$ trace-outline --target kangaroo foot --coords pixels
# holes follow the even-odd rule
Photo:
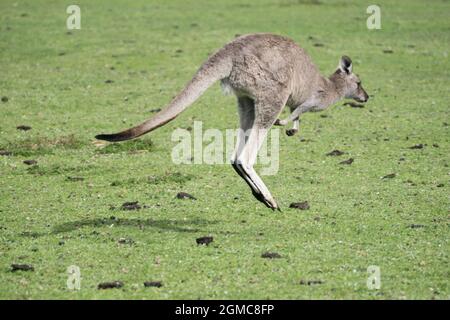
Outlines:
[[[269,208],[273,210],[280,210],[277,204],[273,198],[267,199],[263,194],[252,191],[252,193],[256,199],[263,203],[264,204]]]

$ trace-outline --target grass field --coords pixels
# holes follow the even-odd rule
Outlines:
[[[381,8],[382,30],[368,30],[366,8],[372,2],[335,0],[191,1],[76,1],[81,9],[81,30],[66,30],[68,1],[0,1],[0,136],[0,299],[177,299],[449,299],[449,187],[450,183],[449,86],[450,1],[376,1]],[[173,129],[192,127],[195,120],[203,121],[203,128],[236,129],[238,121],[235,98],[222,95],[218,83],[174,121],[141,139],[120,144],[99,146],[93,138],[96,134],[124,129],[154,115],[150,110],[163,107],[185,84],[208,55],[241,33],[270,32],[289,36],[307,50],[324,75],[333,72],[342,53],[349,55],[371,98],[364,108],[353,108],[339,103],[324,112],[304,115],[300,134],[292,138],[280,133],[280,168],[277,174],[263,178],[283,210],[274,213],[255,200],[247,186],[228,165],[175,165],[171,159]],[[67,267],[77,265],[81,271],[81,291],[67,289]],[[380,267],[382,288],[371,291],[366,284],[369,265]],[[122,289],[98,290],[99,282],[123,281]],[[141,210],[121,210],[122,203],[139,200]],[[11,264],[32,264],[34,271],[11,271]],[[309,201],[310,210],[290,209],[291,202]],[[210,235],[215,239],[209,246],[196,245],[196,238]],[[175,198],[180,190],[192,194],[197,200]],[[277,252],[282,258],[262,259],[263,252]],[[144,281],[162,281],[162,287],[144,287]],[[335,148],[345,152],[341,157],[325,156]],[[349,158],[355,159],[351,166],[338,163]],[[31,126],[31,130],[17,130],[19,125]],[[24,160],[37,160],[37,164],[25,165]]]

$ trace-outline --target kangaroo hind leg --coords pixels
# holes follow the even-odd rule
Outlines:
[[[231,163],[233,168],[239,175],[250,187],[254,196],[260,201],[261,195],[253,181],[251,181],[237,163],[238,155],[240,155],[248,139],[248,135],[253,125],[255,117],[255,109],[254,102],[251,98],[247,97],[238,97],[238,111],[240,122],[240,126],[237,135],[237,141],[235,149],[233,154],[231,158]]]
[[[234,157],[233,166],[240,175],[247,183],[250,187],[254,196],[268,207],[274,210],[279,209],[278,205],[271,194],[269,190],[262,180],[256,172],[253,167],[256,161],[258,152],[261,147],[270,128],[277,118],[283,106],[285,101],[273,105],[267,103],[257,102],[255,103],[254,116],[250,130],[246,131],[242,148],[242,140],[238,141],[238,143]]]

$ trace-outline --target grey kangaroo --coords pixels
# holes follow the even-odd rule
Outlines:
[[[184,89],[161,111],[152,118],[133,128],[114,134],[100,134],[95,138],[108,141],[122,141],[138,137],[168,123],[195,101],[214,83],[219,80],[236,95],[240,122],[236,147],[231,160],[234,169],[250,187],[254,196],[268,207],[275,210],[279,208],[267,187],[253,168],[260,148],[268,131],[274,124],[285,125],[290,121],[294,122],[293,129],[287,131],[289,136],[298,131],[300,115],[305,112],[322,110],[344,98],[351,98],[361,102],[367,102],[368,96],[361,85],[361,81],[352,71],[352,63],[349,57],[343,56],[336,71],[328,78],[321,76],[318,70],[307,53],[290,39],[282,36],[270,34],[250,34],[236,38],[208,58]],[[286,120],[278,120],[278,116],[286,105],[290,108],[292,113]]]

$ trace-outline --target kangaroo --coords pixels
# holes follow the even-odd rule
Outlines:
[[[349,57],[343,56],[336,71],[328,78],[321,76],[308,54],[292,40],[283,36],[271,34],[250,34],[238,37],[210,56],[184,88],[166,107],[152,118],[137,126],[118,133],[96,135],[97,139],[115,142],[136,138],[161,126],[172,120],[196,100],[216,81],[221,80],[223,86],[229,89],[236,95],[240,122],[237,138],[237,143],[231,159],[231,165],[237,173],[249,186],[255,198],[273,210],[279,210],[279,206],[262,180],[253,168],[260,148],[269,130],[274,124],[285,125],[290,121],[294,121],[293,131],[298,131],[299,117],[303,112],[323,110],[343,98],[351,98],[364,103],[369,97],[362,87],[358,76],[352,73],[352,63]],[[287,104],[293,113],[286,120],[278,120],[278,116]]]

